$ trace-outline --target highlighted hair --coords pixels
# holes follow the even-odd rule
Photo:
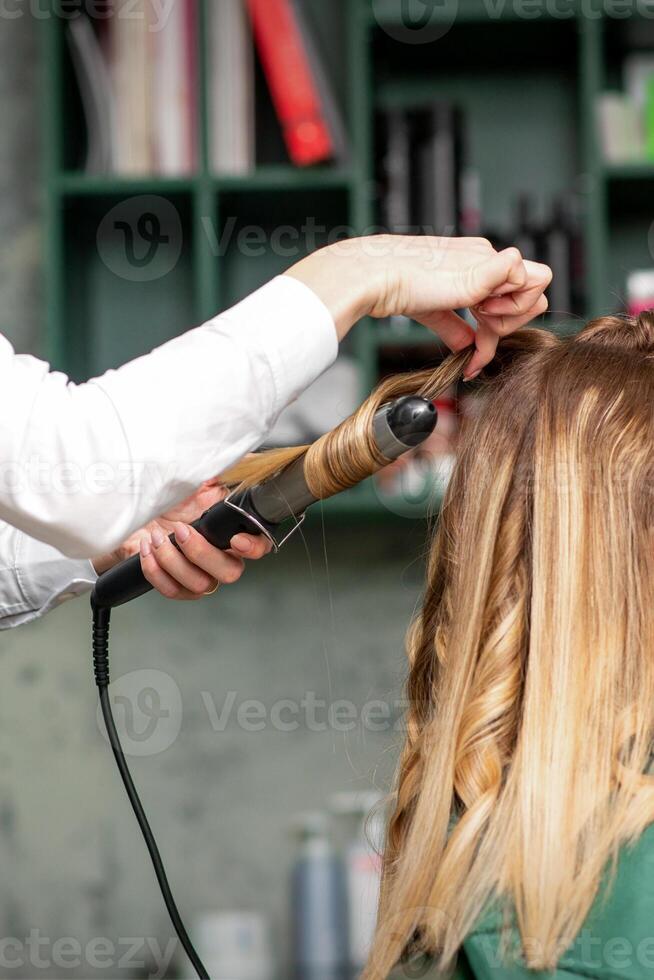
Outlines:
[[[532,969],[551,969],[579,932],[607,870],[614,870],[620,846],[635,839],[654,818],[654,777],[647,774],[654,734],[654,313],[635,318],[607,317],[592,322],[577,336],[561,340],[542,330],[524,330],[501,341],[497,359],[482,378],[481,408],[463,430],[458,458],[431,549],[422,612],[410,629],[407,733],[397,776],[394,810],[388,827],[378,930],[364,980],[384,980],[407,949],[430,952],[446,970],[489,902],[496,901],[517,926],[525,963]],[[382,403],[403,394],[438,395],[460,377],[471,352],[451,356],[434,371],[400,376],[384,382],[356,414],[313,446],[253,456],[227,475],[230,482],[258,483],[302,455],[313,494],[322,498],[356,483],[369,464],[371,418]]]
[[[384,876],[377,939],[364,977],[383,979],[408,947],[434,954],[445,969],[491,899],[504,909],[505,950],[510,918],[517,924],[524,961],[532,969],[551,969],[580,930],[606,871],[614,871],[620,845],[635,839],[654,818],[654,777],[647,775],[654,734],[654,313],[635,319],[608,317],[591,322],[578,336],[562,340],[542,331],[524,331],[504,340],[479,412],[466,430],[431,552],[423,610],[409,634],[408,726],[384,858]]]

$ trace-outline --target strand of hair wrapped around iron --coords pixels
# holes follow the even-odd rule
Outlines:
[[[435,368],[392,376],[381,383],[356,412],[310,446],[303,446],[286,449],[277,449],[250,456],[221,476],[227,486],[245,489],[271,479],[300,457],[305,456],[304,471],[308,487],[315,499],[325,499],[357,485],[372,472],[389,462],[379,451],[374,440],[373,427],[374,416],[381,406],[405,395],[417,395],[433,399],[462,378],[463,372],[473,353],[472,348],[468,348],[447,358]]]

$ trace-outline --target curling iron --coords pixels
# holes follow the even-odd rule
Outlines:
[[[205,512],[193,525],[213,546],[226,550],[233,536],[242,532],[267,537],[276,553],[302,523],[306,510],[317,501],[308,488],[304,475],[304,457],[294,462],[276,478],[254,488],[237,498],[230,497]],[[405,396],[380,408],[373,419],[373,435],[380,454],[389,463],[423,442],[434,430],[438,417],[433,403],[419,396]],[[96,607],[109,609],[126,603],[150,591],[152,587],[143,576],[138,554],[104,573],[96,582],[92,601]],[[281,529],[289,520],[294,522],[290,532],[282,537]],[[174,534],[169,539],[175,544]]]
[[[174,900],[159,851],[130,773],[115,725],[109,694],[109,625],[111,609],[145,594],[152,588],[143,575],[138,554],[109,570],[98,578],[91,597],[93,616],[93,659],[95,678],[108,737],[129,799],[146,843],[165,904],[178,937],[200,980],[209,980],[209,976],[188,935]],[[308,508],[317,501],[306,483],[303,455],[274,478],[241,493],[233,494],[204,513],[193,525],[215,547],[226,550],[233,536],[241,532],[266,536],[276,553],[301,525]],[[380,408],[373,418],[373,436],[381,463],[371,468],[369,475],[423,443],[434,430],[438,413],[430,400],[416,396],[404,396]],[[175,544],[174,534],[170,539]]]

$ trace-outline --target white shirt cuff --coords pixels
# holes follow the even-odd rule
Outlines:
[[[0,629],[7,629],[23,625],[44,615],[57,606],[68,600],[90,591],[97,579],[97,575],[90,561],[69,559],[50,546],[3,524],[0,536],[0,551],[3,567],[0,571]]]

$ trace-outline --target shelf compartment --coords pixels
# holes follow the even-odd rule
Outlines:
[[[327,167],[301,169],[284,164],[260,167],[247,174],[214,176],[207,178],[210,186],[220,192],[260,190],[272,191],[312,189],[318,191],[331,188],[350,189],[354,179],[351,171],[343,168]],[[95,196],[117,194],[160,193],[164,194],[189,192],[204,183],[202,175],[173,177],[149,176],[123,176],[115,174],[90,175],[79,171],[62,173],[52,178],[52,186],[55,191],[62,194]]]
[[[52,178],[52,188],[61,195],[107,197],[112,195],[161,194],[178,194],[192,191],[197,184],[197,177],[124,176],[113,174],[91,175],[80,171],[62,173]]]
[[[604,164],[603,171],[606,178],[611,181],[640,181],[645,180],[654,181],[654,160],[644,160],[618,164],[614,164],[608,163]]]
[[[273,277],[282,273],[308,253],[344,235],[349,229],[349,192],[338,187],[321,189],[319,193],[308,189],[296,190],[291,193],[270,194],[266,188],[258,188],[245,194],[240,191],[225,192],[219,197],[217,226],[213,228],[212,247],[221,285],[220,293],[221,307],[229,307]]]
[[[62,266],[64,305],[59,314],[66,355],[64,369],[76,379],[84,379],[126,362],[193,326],[195,309],[192,252],[192,201],[189,195],[150,195],[112,195],[89,198],[83,195],[65,197],[60,203],[59,217],[67,247],[65,262]]]
[[[353,180],[352,173],[348,170],[336,167],[326,167],[302,169],[287,165],[272,165],[260,167],[248,174],[238,175],[219,175],[212,178],[214,185],[218,191],[281,190],[348,188]]]
[[[319,73],[323,75],[332,95],[349,143],[352,137],[352,120],[350,116],[348,99],[351,66],[343,54],[348,50],[350,25],[349,0],[345,3],[326,3],[322,0],[302,0],[301,4],[304,20],[320,63]],[[255,44],[254,65],[254,101],[255,105],[254,130],[254,154],[257,167],[291,166],[289,153],[268,83]],[[211,107],[211,68],[207,65],[207,102]],[[213,122],[210,111],[207,126],[210,134],[208,142],[210,148],[212,143],[211,128]],[[222,177],[219,173],[213,172],[214,177]]]
[[[469,163],[481,176],[483,216],[486,227],[505,233],[512,223],[516,197],[523,192],[536,193],[539,204],[574,189],[579,169],[580,148],[577,143],[576,110],[569,96],[569,80],[564,73],[526,68],[510,72],[450,72],[420,79],[406,77],[387,83],[379,90],[377,102],[380,109],[425,104],[441,100],[460,106],[465,118]],[[515,118],[522,119],[519,128],[515,124]]]
[[[406,31],[406,37],[417,36],[427,13],[428,18],[423,27],[426,36],[432,24],[471,23],[494,23],[546,21],[550,22],[559,19],[552,11],[552,5],[546,0],[529,4],[528,14],[517,5],[508,3],[495,5],[495,9],[491,8],[486,0],[445,0],[427,9],[423,0],[409,0],[408,11],[411,20],[408,24],[402,0],[366,0],[366,15],[369,25],[392,29]],[[579,16],[581,12],[581,3],[577,2],[571,9],[569,20]],[[402,39],[403,35],[398,35],[398,39]]]

